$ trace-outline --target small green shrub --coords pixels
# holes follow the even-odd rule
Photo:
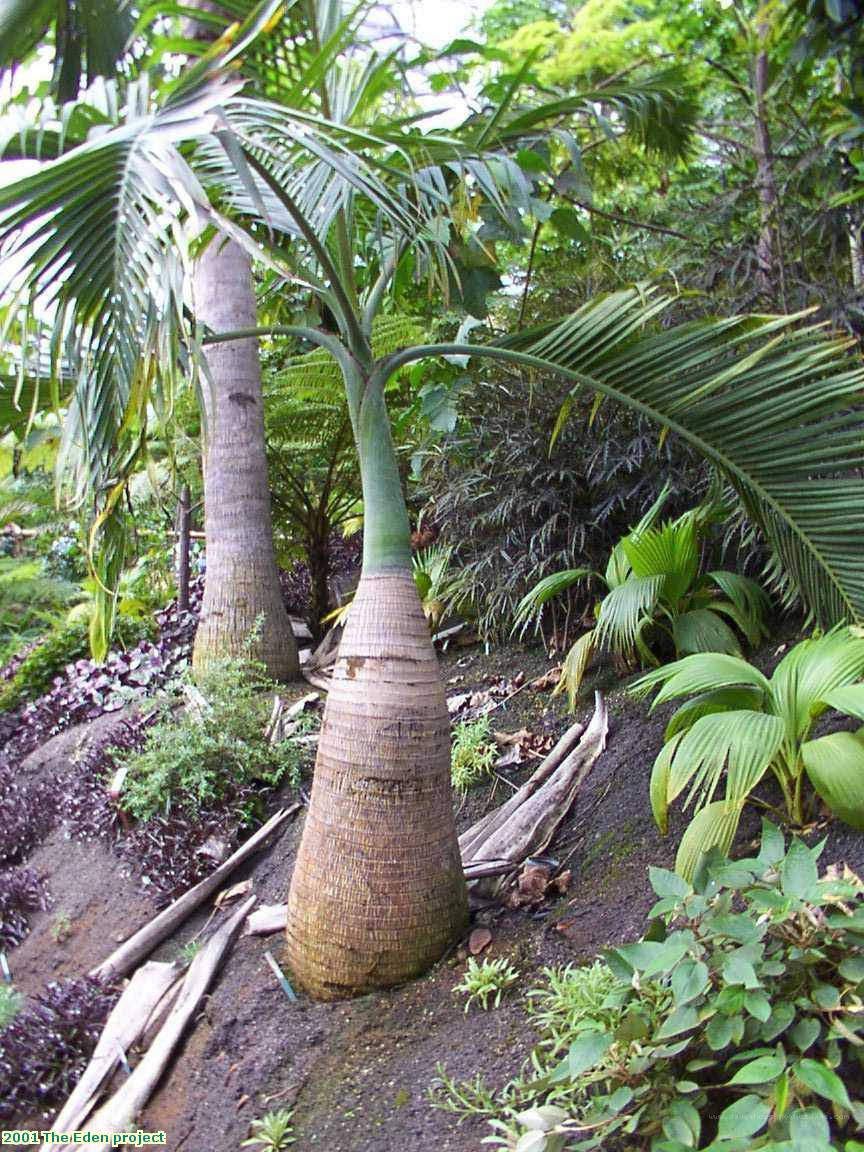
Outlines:
[[[458,1086],[442,1074],[433,1102],[453,1112],[487,1115],[496,1135],[489,1140],[505,1148],[545,1152],[614,1146],[668,1152],[702,1149],[712,1152],[860,1152],[852,1136],[864,1122],[864,886],[854,874],[833,870],[820,880],[816,864],[821,850],[795,840],[787,852],[780,832],[766,821],[758,857],[730,862],[715,851],[704,860],[692,885],[673,872],[651,868],[651,882],[659,898],[650,912],[652,929],[642,941],[607,950],[601,964],[547,975],[547,987],[530,995],[531,1014],[542,1035],[521,1075],[495,1094],[480,1081]]]
[[[191,810],[229,800],[248,785],[277,786],[287,777],[297,786],[303,762],[302,748],[290,740],[271,745],[264,734],[272,703],[272,687],[259,666],[248,661],[234,660],[215,663],[198,686],[203,701],[201,707],[179,713],[169,705],[164,716],[150,729],[143,749],[129,757],[121,802],[124,808],[139,821],[180,806]],[[252,820],[257,814],[253,801],[243,800],[243,822]]]
[[[263,1152],[282,1152],[295,1142],[291,1120],[293,1115],[293,1110],[287,1109],[281,1109],[266,1113],[263,1118],[253,1120],[251,1124],[253,1135],[243,1142],[242,1147],[254,1147],[259,1149]]]
[[[10,984],[0,984],[0,1030],[6,1027],[18,1014],[22,1010],[24,1003],[24,997]]]
[[[13,677],[0,691],[0,711],[7,711],[39,696],[49,689],[54,678],[69,664],[90,654],[87,623],[73,622],[55,628],[27,654]]]
[[[497,748],[491,733],[490,723],[487,716],[483,716],[473,721],[461,721],[454,726],[451,750],[451,778],[454,789],[460,793],[465,793],[491,771],[496,758]]]
[[[466,994],[467,998],[464,1009],[467,1014],[474,1000],[479,1002],[483,1010],[488,1010],[490,998],[495,1008],[499,1007],[503,993],[518,981],[519,973],[504,956],[479,962],[471,956],[462,980],[452,989],[456,993]]]

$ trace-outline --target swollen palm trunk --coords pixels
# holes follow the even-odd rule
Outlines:
[[[295,978],[313,995],[330,999],[355,995],[412,978],[428,968],[466,928],[468,917],[467,898],[455,828],[450,780],[450,725],[439,667],[411,573],[408,525],[381,396],[374,396],[369,424],[358,432],[365,505],[364,569],[346,624],[319,741],[312,795],[288,901],[288,955]]]
[[[246,655],[262,662],[273,679],[288,680],[299,674],[297,646],[281,596],[273,543],[265,448],[260,369],[257,342],[251,339],[212,345],[207,354],[210,380],[204,384],[207,412],[204,482],[207,575],[202,609],[193,652],[193,666],[199,673],[215,660]],[[256,326],[256,309],[249,259],[238,245],[212,242],[197,263],[195,274],[196,318],[217,332]]]

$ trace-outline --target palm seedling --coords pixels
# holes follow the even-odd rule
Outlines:
[[[641,695],[660,687],[652,707],[683,696],[692,697],[673,714],[666,730],[666,742],[654,764],[650,786],[651,805],[660,831],[667,832],[669,805],[686,793],[684,808],[692,806],[695,814],[680,843],[676,869],[690,879],[704,853],[715,845],[727,854],[733,842],[742,810],[763,778],[770,773],[779,785],[784,817],[800,826],[813,808],[809,784],[832,812],[855,828],[864,829],[864,731],[840,731],[813,737],[813,727],[829,710],[864,721],[864,639],[859,628],[840,627],[818,638],[801,641],[785,655],[770,678],[740,657],[724,653],[694,654],[642,676],[632,690]],[[715,798],[725,776],[725,796]]]
[[[599,652],[610,651],[626,666],[659,664],[664,651],[681,655],[712,650],[740,655],[740,643],[734,627],[755,647],[766,634],[767,596],[756,581],[726,570],[701,571],[700,540],[714,513],[711,503],[654,527],[666,496],[663,492],[638,525],[613,548],[604,574],[583,568],[569,569],[543,578],[518,605],[515,626],[525,629],[550,599],[576,584],[596,579],[608,590],[595,606],[596,625],[577,640],[565,658],[557,691],[566,689],[572,710],[591,659]]]

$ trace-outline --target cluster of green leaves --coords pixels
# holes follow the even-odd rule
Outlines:
[[[709,523],[717,516],[713,502],[703,505],[659,526],[654,526],[667,495],[665,489],[636,527],[613,548],[604,575],[582,567],[552,574],[541,581],[523,598],[515,618],[524,631],[549,601],[576,584],[592,579],[600,580],[609,590],[595,606],[596,626],[582,635],[567,653],[558,690],[566,689],[573,708],[591,659],[600,651],[610,651],[629,666],[637,660],[643,665],[657,665],[665,650],[680,654],[715,651],[740,654],[740,643],[734,627],[755,647],[767,633],[768,598],[759,584],[743,575],[725,570],[701,572],[703,545]]]
[[[492,736],[488,716],[483,715],[474,720],[463,720],[454,725],[451,749],[451,779],[453,787],[458,793],[464,793],[488,775],[496,759],[497,747]]]
[[[143,820],[176,807],[192,810],[240,797],[241,814],[245,822],[257,817],[257,796],[247,791],[254,786],[276,787],[286,778],[297,787],[303,764],[302,746],[289,739],[271,744],[265,732],[272,699],[269,694],[273,688],[261,667],[247,660],[225,660],[214,665],[194,691],[191,707],[177,714],[177,699],[165,704],[165,714],[149,731],[145,746],[128,759],[121,804],[135,819]]]
[[[800,825],[813,807],[813,794],[804,786],[807,781],[832,812],[854,827],[864,829],[864,731],[838,731],[811,739],[814,724],[830,710],[864,721],[864,639],[859,628],[840,627],[820,637],[801,641],[783,657],[770,679],[741,657],[720,653],[692,655],[641,677],[632,690],[638,694],[660,687],[653,706],[684,696],[693,697],[675,711],[666,728],[666,744],[655,761],[650,788],[652,808],[660,830],[667,832],[669,805],[689,789],[684,807],[694,802],[696,813],[681,841],[675,868],[685,877],[692,878],[702,854],[715,845],[725,852],[731,848],[743,807],[765,775],[772,772],[782,791],[785,817]],[[713,800],[725,773],[726,788],[723,800]]]
[[[252,1135],[242,1143],[241,1147],[251,1147],[263,1152],[282,1152],[295,1142],[292,1120],[293,1109],[280,1109],[268,1112],[262,1118],[251,1121]]]
[[[11,984],[3,983],[0,987],[0,1030],[6,1027],[18,1014],[24,1006],[24,997]]]
[[[52,623],[60,620],[81,590],[74,583],[49,574],[41,559],[0,557],[0,639],[6,642],[6,647],[19,645],[32,638]]]
[[[88,629],[85,622],[71,622],[53,629],[25,655],[14,676],[4,684],[0,693],[0,711],[8,711],[29,700],[37,697],[49,688],[53,679],[70,663],[87,655],[89,650]]]
[[[486,958],[481,961],[472,956],[468,960],[467,967],[462,979],[453,989],[454,993],[463,994],[467,997],[463,1011],[467,1014],[475,1000],[484,1011],[489,1009],[490,1001],[495,1008],[499,1007],[504,992],[516,984],[519,978],[519,971],[510,963],[506,957]]]
[[[602,966],[566,970],[549,989],[536,993],[534,1017],[544,1032],[527,1074],[500,1093],[492,1120],[497,1143],[526,1152],[599,1149],[612,1137],[657,1152],[751,1152],[825,1152],[841,1148],[855,1152],[862,1146],[850,1137],[864,1121],[864,1099],[861,1094],[864,1021],[864,885],[853,873],[817,875],[820,850],[795,839],[787,853],[781,832],[765,821],[759,856],[732,862],[715,853],[705,861],[693,885],[665,869],[651,869],[651,881],[659,899],[651,910],[652,929],[642,941],[607,950]],[[473,1110],[488,1110],[489,1092],[474,1093]]]

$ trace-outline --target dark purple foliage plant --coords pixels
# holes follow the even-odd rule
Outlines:
[[[0,1122],[45,1120],[50,1119],[78,1081],[95,1047],[107,1017],[120,992],[89,977],[51,982],[0,1033]]]

